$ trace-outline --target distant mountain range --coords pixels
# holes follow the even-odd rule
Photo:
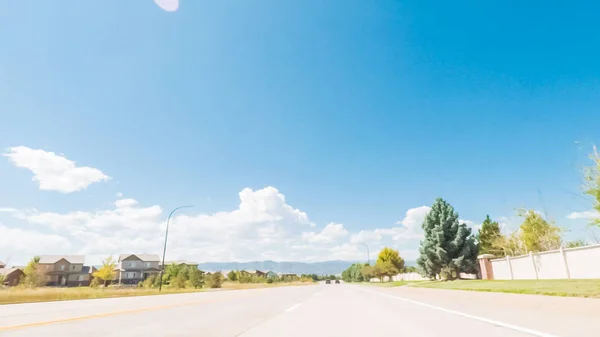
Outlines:
[[[324,275],[339,274],[357,261],[344,261],[337,260],[333,261],[313,262],[287,262],[265,261],[239,262],[208,262],[199,264],[199,269],[206,271],[239,270],[251,270],[272,271],[278,273],[311,274]],[[414,265],[414,261],[406,261],[406,265]]]

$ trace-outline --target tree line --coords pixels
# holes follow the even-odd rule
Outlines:
[[[386,276],[389,278],[402,272],[409,272],[414,270],[414,267],[406,267],[404,259],[401,258],[399,252],[391,248],[385,247],[380,252],[374,266],[372,266],[368,263],[355,263],[342,272],[342,279],[346,282],[367,282],[373,278],[379,278],[382,282]]]

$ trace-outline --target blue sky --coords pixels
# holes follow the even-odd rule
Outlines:
[[[286,195],[284,204],[305,213],[312,229],[288,230],[300,238],[293,244],[328,244],[297,255],[286,255],[276,246],[224,256],[182,249],[174,255],[204,260],[253,259],[352,258],[361,253],[357,235],[393,228],[401,232],[409,210],[430,204],[440,195],[453,204],[462,218],[478,223],[488,214],[514,224],[514,208],[525,207],[543,210],[560,225],[570,229],[569,238],[587,238],[585,219],[571,220],[566,215],[592,208],[581,196],[580,171],[593,144],[599,142],[600,106],[600,23],[595,19],[600,5],[577,1],[549,6],[546,2],[488,1],[439,2],[423,1],[218,1],[182,0],[177,12],[164,11],[151,1],[114,1],[4,2],[0,5],[0,35],[4,52],[0,53],[0,147],[7,149],[19,146],[53,152],[110,177],[73,192],[40,189],[31,172],[5,156],[0,162],[0,206],[11,210],[0,214],[6,245],[9,235],[52,237],[51,251],[103,255],[102,247],[86,248],[90,243],[79,235],[105,235],[110,226],[87,232],[104,211],[119,208],[114,201],[136,199],[138,210],[160,207],[143,226],[150,237],[160,229],[168,211],[179,204],[195,204],[195,210],[186,210],[189,230],[238,222],[239,193],[247,188],[257,193],[250,200]],[[248,238],[265,228],[296,227],[297,214],[263,207],[264,215],[283,214],[278,220],[241,220],[267,227],[248,227]],[[373,246],[390,244],[413,257],[419,240],[411,236],[389,242],[373,238]],[[338,240],[309,241],[329,224],[344,225]],[[39,219],[44,216],[62,216],[62,223],[81,213],[89,214],[68,229]],[[32,251],[14,245],[3,252],[19,262]],[[160,240],[150,240],[132,248],[153,250]],[[133,247],[106,244],[116,254]],[[213,247],[181,241],[181,247]],[[110,242],[110,235],[89,237]],[[38,160],[26,157],[29,168]],[[225,234],[215,231],[215,242]],[[131,227],[126,235],[137,236]]]

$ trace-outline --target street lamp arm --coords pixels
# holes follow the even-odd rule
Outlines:
[[[170,220],[173,214],[178,210],[182,208],[184,208],[195,207],[192,205],[186,205],[182,206],[179,206],[172,210],[167,219],[165,237],[163,252],[161,269],[159,283],[159,291],[163,290],[162,289],[162,280],[164,272],[165,266],[164,267],[165,262],[165,258],[166,252],[167,243],[169,227]]]

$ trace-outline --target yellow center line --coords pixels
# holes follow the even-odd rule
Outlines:
[[[0,326],[0,332],[5,331],[9,331],[30,328],[44,326],[54,324],[64,323],[84,320],[98,318],[108,317],[126,314],[129,314],[166,309],[207,303],[223,301],[231,297],[221,299],[210,299],[199,301],[179,303],[150,307],[126,310],[104,313],[60,319],[45,321],[9,326]]]

